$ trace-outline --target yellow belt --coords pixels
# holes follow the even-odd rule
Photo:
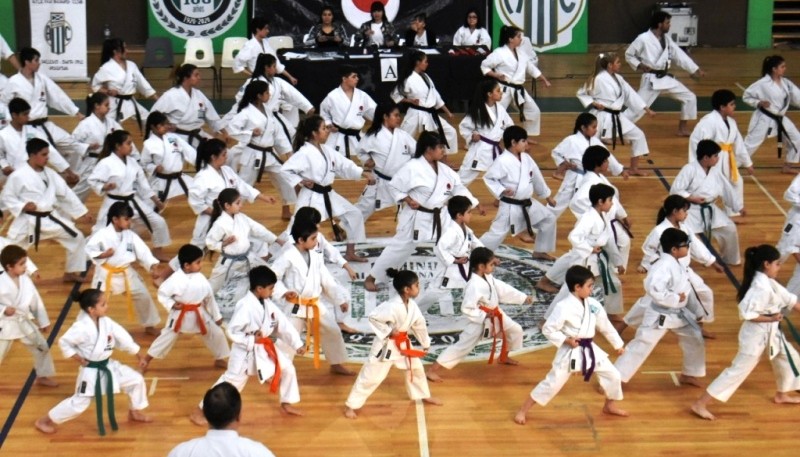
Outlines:
[[[736,183],[739,178],[738,165],[736,161],[735,154],[733,148],[734,145],[731,143],[721,143],[720,146],[722,151],[726,151],[728,153],[730,172],[730,178],[731,182]]]
[[[100,265],[107,272],[106,289],[106,297],[108,301],[111,294],[111,280],[115,274],[121,274],[123,277],[127,304],[128,306],[128,316],[130,320],[134,320],[134,312],[132,294],[127,273],[127,267],[112,267],[104,263]]]
[[[305,315],[307,332],[306,341],[306,351],[312,348],[312,340],[313,342],[314,367],[318,369],[320,364],[319,358],[320,354],[320,320],[319,297],[309,298],[304,298],[298,297],[293,300],[289,300],[290,303],[307,307]]]

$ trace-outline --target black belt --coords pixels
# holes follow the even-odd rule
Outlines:
[[[429,113],[433,119],[434,123],[435,123],[442,141],[443,141],[445,145],[449,150],[449,145],[446,138],[441,120],[439,116],[436,108],[432,107],[425,107],[412,104],[407,105],[409,108]]]
[[[647,73],[655,75],[657,79],[660,79],[667,76],[674,77],[674,76],[665,69],[659,70],[655,70],[651,69],[646,72]]]
[[[188,196],[188,187],[185,182],[182,178],[182,172],[170,173],[160,173],[156,172],[155,175],[158,178],[166,180],[166,183],[164,191],[159,193],[159,198],[164,202],[167,200],[169,193],[172,181],[177,180],[179,184],[184,192],[184,194]]]
[[[259,169],[257,177],[257,182],[261,182],[263,174],[265,168],[266,154],[268,153],[272,155],[282,166],[284,162],[280,158],[274,151],[273,147],[265,147],[256,145],[252,143],[248,143],[247,147],[255,150],[261,152],[261,160],[259,165]]]
[[[141,133],[143,129],[143,126],[140,112],[137,104],[134,98],[134,94],[129,94],[127,95],[116,95],[118,102],[116,113],[116,119],[119,123],[122,118],[121,105],[122,107],[122,101],[130,101],[133,103],[135,111],[135,116]]]
[[[499,79],[497,81],[501,84],[508,87],[514,88],[516,93],[514,99],[516,105],[518,109],[521,123],[526,121],[523,111],[524,101],[525,89],[522,85],[510,83]],[[518,95],[521,95],[523,98],[523,103],[520,104]]]
[[[198,140],[198,146],[203,143],[206,139],[200,135],[201,129],[194,129],[190,131],[181,129],[176,127],[174,131],[175,133],[187,136],[187,143],[191,144],[193,138]]]
[[[280,125],[288,140],[290,144],[291,144],[293,140],[292,136],[289,132],[288,128],[280,116],[278,115],[279,111],[273,111],[273,116],[277,121]]]
[[[150,223],[143,210],[134,197],[134,193],[126,196],[107,194],[107,197],[113,200],[124,201],[132,204],[134,208],[141,218],[150,232],[153,233],[153,230]]]
[[[41,127],[44,131],[49,141],[51,146],[55,147],[56,144],[49,130],[47,129],[46,124],[49,120],[46,116],[45,118],[41,118],[33,120],[30,120],[26,123],[34,127]]]
[[[456,264],[458,265],[458,269],[461,276],[465,281],[469,281],[472,272],[471,270],[467,271],[465,264]]]
[[[336,127],[339,133],[345,135],[345,155],[349,160],[350,154],[349,137],[356,137],[360,142],[361,138],[360,133],[361,133],[360,129],[354,129],[344,128],[339,126],[334,123],[334,127]]]
[[[781,158],[782,154],[783,142],[784,133],[788,135],[783,125],[783,120],[784,116],[775,114],[768,111],[764,108],[759,106],[757,109],[763,114],[777,122],[777,150],[778,158]],[[790,147],[795,148],[794,144],[792,144],[790,140],[789,143]]]
[[[492,147],[492,157],[494,161],[502,152],[499,141],[495,141],[485,137],[483,135],[479,135],[481,141],[491,145]]]
[[[505,196],[501,196],[500,201],[510,204],[514,205],[521,206],[524,219],[526,224],[526,228],[528,233],[531,237],[535,237],[533,230],[529,214],[527,210],[528,207],[532,206],[532,199],[527,199],[521,200],[515,199]]]
[[[629,229],[621,220],[617,219],[612,219],[609,225],[610,225],[614,239],[615,244],[617,244],[618,237],[617,232],[616,225],[618,225],[626,232],[630,239],[633,239],[634,237],[632,233]]]
[[[50,211],[45,212],[33,211],[23,211],[27,214],[36,217],[36,220],[34,230],[34,242],[35,250],[38,251],[38,245],[40,240],[41,228],[41,219],[46,217],[59,225],[69,234],[74,238],[78,235],[73,229],[68,226],[62,221],[53,216]]]
[[[324,186],[314,183],[311,190],[315,192],[323,195],[325,209],[326,209],[332,228],[335,240],[338,242],[344,241],[345,237],[341,228],[334,222],[332,210],[332,205],[329,194],[333,190],[331,185]]]
[[[391,181],[392,179],[393,178],[387,175],[386,175],[374,168],[371,171],[377,176],[382,179],[387,181]]]
[[[433,215],[433,223],[432,234],[436,233],[436,242],[438,242],[441,236],[442,229],[441,216],[441,208],[437,208],[431,209],[424,207],[420,205],[416,210],[421,212],[428,213]]]
[[[622,130],[622,123],[620,119],[620,115],[623,110],[615,110],[605,107],[600,110],[611,114],[612,118],[612,150],[615,149],[617,137],[619,137],[619,141],[621,145],[624,145],[624,142]]]
[[[99,153],[97,153],[87,152],[87,157],[90,158],[95,158],[95,159],[99,158]]]

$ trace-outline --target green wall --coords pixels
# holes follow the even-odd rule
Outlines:
[[[772,47],[772,30],[774,3],[774,0],[749,0],[748,5],[746,44],[748,49],[766,49]]]
[[[0,0],[0,11],[3,11],[3,14],[0,14],[0,33],[8,43],[12,50],[16,51],[16,34],[14,18],[14,11],[13,0]]]

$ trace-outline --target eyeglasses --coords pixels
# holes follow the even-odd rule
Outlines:
[[[690,243],[688,242],[684,243],[681,243],[675,246],[677,248],[682,248],[687,247],[687,249],[690,245]]]

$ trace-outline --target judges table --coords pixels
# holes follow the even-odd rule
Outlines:
[[[396,81],[381,81],[381,59],[396,59],[398,72],[405,68],[405,53],[408,48],[382,50],[378,53],[361,54],[364,50],[360,48],[351,48],[339,51],[323,51],[316,49],[301,48],[303,49],[281,49],[279,53],[287,71],[298,80],[297,87],[316,108],[329,92],[340,84],[341,79],[339,69],[342,64],[354,65],[360,76],[359,88],[369,94],[378,103],[389,99],[389,95],[396,85]],[[459,103],[465,103],[471,98],[477,84],[481,79],[480,64],[486,55],[470,50],[458,50],[456,55],[449,53],[447,49],[439,49],[437,54],[428,53],[429,66],[426,71],[431,78],[446,104],[452,109],[461,110]]]

